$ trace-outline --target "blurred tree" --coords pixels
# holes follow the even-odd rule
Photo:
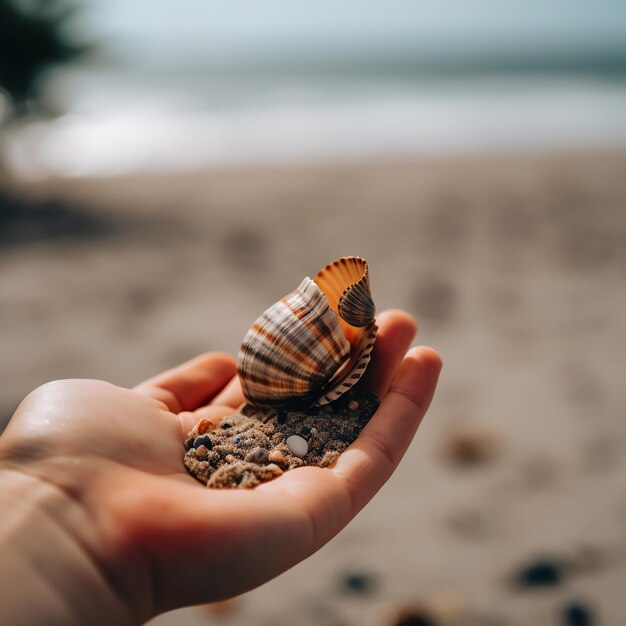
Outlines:
[[[0,86],[9,96],[14,107],[13,116],[18,116],[28,111],[44,108],[37,82],[42,72],[52,65],[70,60],[83,52],[85,47],[69,42],[64,31],[65,23],[74,13],[76,5],[65,0],[0,0]]]

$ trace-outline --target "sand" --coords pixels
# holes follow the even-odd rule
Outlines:
[[[419,318],[419,342],[437,347],[445,363],[436,399],[397,472],[365,510],[328,546],[281,577],[231,603],[228,625],[383,625],[404,606],[443,605],[457,609],[458,617],[445,624],[560,624],[565,607],[579,601],[592,608],[598,624],[621,624],[626,613],[626,478],[626,399],[624,341],[626,334],[626,153],[601,154],[527,155],[199,172],[193,174],[104,180],[62,180],[10,186],[38,202],[27,216],[0,225],[0,407],[5,418],[32,387],[58,377],[97,377],[128,386],[208,349],[235,352],[255,316],[329,261],[346,254],[359,254],[369,261],[373,296],[379,310],[401,306]],[[518,572],[538,559],[588,564],[567,570],[557,585],[532,589],[510,584]],[[189,608],[154,620],[157,626],[217,624],[227,619]],[[373,581],[357,588],[344,583],[355,580]],[[481,447],[482,432],[491,443]]]
[[[339,456],[357,437],[379,406],[379,400],[374,394],[356,393],[350,391],[333,403],[324,406],[262,411],[248,405],[248,410],[255,415],[249,417],[239,413],[224,417],[213,427],[207,427],[206,420],[201,420],[191,432],[185,443],[184,463],[191,475],[211,488],[250,488],[279,476],[285,471],[309,465],[327,467],[333,464]],[[293,436],[297,439],[296,444],[305,445],[303,455],[289,442]]]

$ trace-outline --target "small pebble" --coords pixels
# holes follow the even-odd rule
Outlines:
[[[287,465],[287,461],[283,453],[280,450],[276,449],[270,452],[269,457],[269,461],[274,464],[283,465]]]
[[[212,450],[213,446],[211,438],[207,435],[203,435],[195,438],[193,444],[193,448],[194,446],[197,450],[200,446],[204,446],[207,450]]]
[[[563,581],[563,567],[561,563],[548,559],[540,559],[531,564],[520,569],[516,577],[518,584],[527,587],[536,587],[557,586]]]
[[[267,463],[269,459],[269,454],[267,450],[259,447],[253,450],[247,454],[244,460],[247,462],[256,463],[256,464],[263,465]]]
[[[226,423],[223,423],[219,426],[223,429],[228,429],[232,428],[232,424],[225,422]]]
[[[441,444],[441,454],[447,462],[458,467],[480,466],[493,461],[497,456],[500,450],[500,439],[496,432],[480,425],[468,422],[455,424],[448,427]]]
[[[304,437],[306,437],[311,433],[311,429],[308,427],[303,427],[301,431],[301,435]]]
[[[227,463],[232,463],[236,460],[235,457],[231,454],[227,454],[224,459],[226,462]]]
[[[200,445],[196,450],[195,454],[196,458],[201,459],[199,460],[205,459],[208,455],[208,451],[209,451],[207,447],[203,445]]]
[[[352,411],[356,411],[359,407],[360,406],[358,402],[355,400],[351,400],[348,404],[348,409]]]
[[[271,470],[277,474],[275,475],[279,475],[284,473],[282,469],[277,465],[273,463],[266,465],[267,470]]]
[[[571,602],[564,607],[562,615],[563,615],[563,624],[566,626],[592,626],[594,622],[591,610],[580,602]]]
[[[344,588],[350,592],[362,594],[368,594],[372,592],[375,585],[374,577],[366,573],[360,573],[352,572],[354,573],[349,573],[344,576],[343,583]]]
[[[286,439],[286,443],[289,449],[293,455],[300,458],[304,458],[308,451],[309,446],[307,441],[302,437],[298,435],[292,435]]]
[[[241,442],[241,438],[238,436],[234,438],[234,442],[235,444],[239,444]]]
[[[390,626],[437,626],[438,622],[435,618],[427,609],[418,607],[414,609],[404,611],[400,613],[390,622]]]
[[[205,418],[202,418],[198,423],[196,427],[197,432],[201,435],[202,435],[208,431],[213,425],[213,423],[209,420]]]

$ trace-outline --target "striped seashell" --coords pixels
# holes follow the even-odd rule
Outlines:
[[[357,257],[347,257],[338,260],[322,269],[314,279],[305,278],[298,288],[267,309],[252,326],[244,338],[239,354],[238,370],[244,396],[249,403],[258,407],[278,407],[297,403],[326,404],[335,400],[352,387],[361,378],[370,360],[377,329],[374,319],[375,309],[370,293],[366,261]]]

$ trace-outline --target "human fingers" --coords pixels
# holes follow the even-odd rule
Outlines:
[[[187,481],[163,481],[160,477],[141,475],[133,482],[124,477],[106,487],[111,493],[108,514],[113,516],[115,524],[106,524],[121,530],[112,538],[116,542],[114,553],[148,555],[152,591],[158,590],[152,601],[157,612],[191,604],[213,601],[239,594],[263,583],[292,566],[310,554],[312,543],[312,528],[306,512],[289,500],[250,490],[229,490],[207,489]]]
[[[178,414],[182,431],[183,439],[187,438],[189,433],[201,420],[206,419],[215,426],[222,418],[233,414],[234,410],[231,406],[223,405],[210,404],[193,411],[184,411]]]
[[[192,411],[208,402],[223,389],[236,373],[236,363],[232,356],[223,353],[211,352],[199,356],[179,366],[164,372],[136,386],[135,390],[150,396],[165,403],[170,411],[177,413],[181,411]]]
[[[393,379],[379,410],[354,443],[339,458],[334,467],[329,470],[315,467],[300,468],[286,473],[276,480],[260,485],[255,491],[274,495],[280,500],[290,501],[306,514],[314,531],[312,545],[316,550],[343,528],[386,481],[396,467],[409,444],[432,398],[441,366],[441,359],[435,351],[429,348],[415,348],[407,354]],[[398,358],[394,351],[390,349],[389,354],[392,361]],[[405,332],[404,341],[409,341],[410,332]],[[380,377],[381,384],[389,385],[384,377]]]
[[[380,314],[377,318],[377,323],[379,327],[378,333],[374,347],[371,362],[364,377],[363,388],[368,390],[383,398],[417,331],[417,322],[407,313],[400,310],[388,310]]]
[[[351,496],[354,514],[364,506],[393,473],[409,445],[433,397],[442,364],[440,356],[432,348],[420,347],[409,351],[393,379],[379,409],[353,444],[341,455],[333,469],[334,473],[342,479]]]
[[[227,405],[235,409],[239,407],[245,400],[242,390],[239,378],[236,375],[213,400],[212,403],[218,405]]]

